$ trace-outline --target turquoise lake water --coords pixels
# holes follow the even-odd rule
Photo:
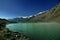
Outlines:
[[[7,27],[8,28],[13,31],[16,31],[29,36],[32,38],[34,39],[32,40],[60,40],[60,23],[16,23],[12,24],[8,24]]]

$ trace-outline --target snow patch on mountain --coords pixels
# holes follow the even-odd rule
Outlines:
[[[35,16],[36,16],[45,12],[47,11],[42,11],[44,12],[40,12],[34,15]]]

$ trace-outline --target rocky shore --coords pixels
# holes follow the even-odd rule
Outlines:
[[[7,20],[3,19],[0,19],[0,40],[29,40],[29,38],[27,36],[22,34],[22,33],[10,31],[7,27],[6,29],[6,24],[8,23]],[[4,20],[4,21],[3,22],[3,20]]]

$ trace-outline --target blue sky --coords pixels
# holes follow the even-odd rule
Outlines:
[[[44,11],[50,9],[56,5],[58,5],[56,4],[60,2],[60,0],[0,0],[0,18],[12,18],[20,16],[27,16],[37,14],[39,12]]]

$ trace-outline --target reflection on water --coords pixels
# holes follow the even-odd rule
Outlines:
[[[8,28],[13,31],[17,31],[23,33],[23,34],[31,36],[34,40],[60,40],[60,23],[14,23],[16,24],[11,24],[7,25],[7,29]]]

